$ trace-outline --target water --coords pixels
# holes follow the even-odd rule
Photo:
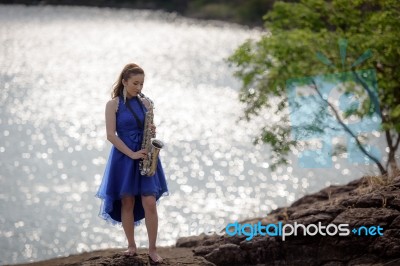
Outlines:
[[[298,168],[295,162],[272,173],[269,169],[269,148],[263,145],[253,146],[252,140],[264,122],[280,119],[267,112],[255,122],[238,121],[244,110],[238,99],[239,81],[233,78],[231,68],[223,61],[245,38],[257,38],[262,32],[231,24],[195,21],[160,12],[76,7],[31,7],[2,5],[0,9],[0,100],[1,104],[0,127],[0,263],[16,263],[40,260],[97,249],[127,246],[122,228],[113,227],[98,217],[100,200],[94,197],[101,180],[107,157],[111,147],[105,136],[104,107],[110,96],[112,84],[125,64],[131,62],[140,64],[146,72],[144,91],[155,103],[155,120],[157,127],[157,137],[166,143],[161,155],[171,195],[161,199],[158,209],[159,219],[158,245],[173,245],[178,237],[189,235],[189,224],[219,226],[233,221],[264,215],[271,210],[290,203],[304,194],[313,192],[329,184],[345,183],[375,168],[346,165],[337,160],[333,169],[322,171]],[[146,229],[144,225],[134,228],[137,246],[147,247]]]

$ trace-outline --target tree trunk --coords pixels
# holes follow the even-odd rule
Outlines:
[[[387,161],[388,168],[387,170],[391,169],[390,170],[391,173],[394,174],[399,172],[399,167],[397,163],[395,155],[399,145],[400,139],[400,134],[397,134],[397,139],[395,144],[390,146],[389,145],[388,163]]]

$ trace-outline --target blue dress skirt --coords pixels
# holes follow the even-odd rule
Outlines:
[[[125,195],[135,196],[134,212],[134,225],[140,225],[142,220],[145,216],[145,214],[141,199],[141,195],[154,195],[158,205],[160,197],[165,195],[169,195],[168,188],[162,165],[160,159],[160,153],[159,155],[156,173],[152,176],[141,176],[139,168],[139,159],[134,160],[130,158],[113,146],[112,146],[104,172],[102,181],[95,196],[102,200],[98,216],[105,220],[113,225],[122,225],[121,218],[121,198]],[[118,137],[132,150],[136,151],[140,150],[143,137],[143,129],[138,123],[144,124],[146,108],[137,96],[127,100],[140,121],[137,121],[135,117],[124,103],[122,97],[119,95],[119,104],[116,115],[116,129]]]

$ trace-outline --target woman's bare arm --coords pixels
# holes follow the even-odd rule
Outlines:
[[[107,102],[105,110],[106,129],[107,135],[107,140],[111,142],[117,149],[129,157],[133,159],[137,159],[144,158],[145,153],[146,154],[145,150],[141,150],[136,152],[133,151],[115,134],[116,130],[116,112],[118,104],[118,98],[114,99]]]

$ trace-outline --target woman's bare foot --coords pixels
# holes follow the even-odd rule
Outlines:
[[[163,261],[162,257],[157,253],[156,249],[152,250],[149,250],[149,257],[151,261],[151,263],[162,263]]]
[[[137,251],[136,245],[131,245],[133,246],[129,245],[127,250],[123,252],[124,255],[131,256],[135,256],[137,255],[136,251]]]

